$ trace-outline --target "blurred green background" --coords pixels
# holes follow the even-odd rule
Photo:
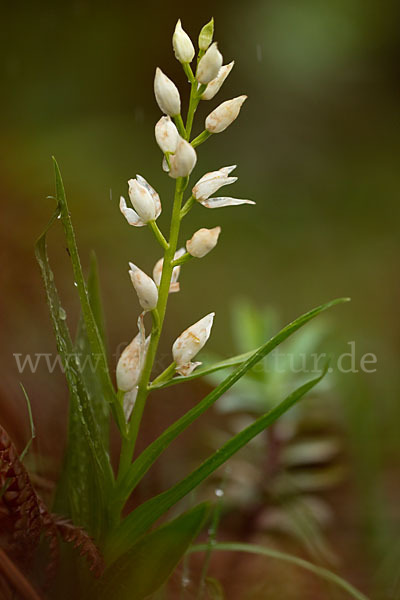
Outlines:
[[[159,66],[182,88],[186,81],[171,51],[171,36],[178,16],[193,39],[212,14],[216,22],[216,35],[225,63],[235,59],[235,68],[216,99],[201,103],[195,133],[200,133],[205,115],[221,101],[246,92],[249,97],[237,123],[200,148],[194,178],[223,165],[238,164],[239,180],[228,194],[255,200],[258,205],[211,211],[197,207],[185,221],[184,236],[190,237],[196,227],[222,225],[220,244],[210,256],[182,270],[180,294],[171,297],[163,348],[166,354],[176,334],[209,311],[217,311],[211,349],[222,355],[232,354],[229,308],[234,298],[247,295],[257,306],[271,305],[279,311],[283,323],[329,298],[346,295],[353,300],[330,315],[334,333],[328,351],[345,352],[347,341],[355,340],[357,357],[371,351],[379,358],[375,374],[348,374],[337,380],[338,408],[345,417],[354,464],[351,476],[362,502],[379,495],[377,504],[359,503],[359,537],[388,538],[381,532],[398,528],[399,410],[398,406],[399,316],[399,167],[400,135],[399,34],[400,4],[395,0],[270,0],[239,2],[96,2],[81,0],[59,3],[41,1],[2,6],[0,75],[1,81],[2,152],[0,165],[1,349],[0,416],[19,440],[26,439],[29,429],[18,381],[22,379],[32,398],[43,454],[50,450],[60,457],[66,416],[65,389],[61,374],[49,375],[43,366],[34,374],[18,374],[13,353],[54,352],[54,342],[32,246],[51,213],[54,202],[46,197],[54,192],[51,155],[58,157],[85,266],[92,247],[99,258],[112,353],[133,337],[139,307],[127,274],[128,259],[150,272],[160,254],[147,230],[129,228],[118,211],[118,197],[127,191],[126,181],[140,172],[159,191],[164,206],[159,226],[166,227],[174,183],[160,170],[161,154],[155,143],[152,129],[160,114],[151,90],[155,67]],[[77,306],[68,261],[60,231],[50,236],[53,262],[69,316],[76,321]],[[380,548],[382,561],[390,549],[386,542]]]

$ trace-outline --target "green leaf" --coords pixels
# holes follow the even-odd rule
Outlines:
[[[267,343],[256,349],[224,360],[197,370],[187,376],[178,376],[163,382],[151,386],[151,390],[160,389],[174,385],[191,381],[200,377],[205,376],[220,370],[243,364],[251,359],[255,359],[251,363],[250,367],[246,367],[246,371],[253,366],[273,350],[285,340],[309,321],[314,318],[319,314],[338,304],[350,301],[350,298],[339,298],[319,306],[304,314],[291,323],[286,326],[275,336],[270,339]],[[233,376],[239,371],[236,371]],[[238,378],[242,377],[241,374]]]
[[[98,377],[97,373],[99,362],[99,356],[93,356],[88,337],[85,321],[81,313],[75,344],[76,351],[80,358],[81,366],[81,372],[87,388],[91,392],[93,410],[103,439],[104,446],[108,449],[109,445],[109,404],[103,394],[101,382]],[[89,301],[102,341],[104,349],[106,345],[105,328],[105,322],[101,299],[97,260],[95,255],[92,251],[87,285]]]
[[[181,383],[185,383],[220,370],[240,365],[253,356],[257,349],[223,360],[197,370],[187,376],[177,376],[171,379],[158,383],[151,384],[151,391],[168,387]]]
[[[273,409],[259,418],[253,423],[235,436],[213,454],[188,476],[164,492],[152,498],[141,505],[128,515],[114,531],[109,538],[106,548],[106,554],[109,561],[115,560],[125,552],[134,539],[143,534],[155,521],[217,469],[258,434],[273,423],[321,380],[327,371],[327,366],[322,375],[306,383],[297,389]]]
[[[113,485],[113,474],[108,453],[104,445],[93,410],[90,395],[86,387],[80,371],[80,365],[76,363],[75,351],[66,321],[66,314],[61,304],[54,281],[54,276],[48,260],[46,239],[48,230],[57,219],[60,213],[58,207],[45,230],[38,240],[35,246],[35,253],[43,278],[46,294],[56,338],[57,349],[62,361],[70,394],[71,404],[71,411],[75,420],[79,421],[82,433],[85,438],[92,462],[92,470],[98,482],[99,495],[97,501],[100,505],[105,503],[105,497]],[[68,486],[69,490],[77,495],[78,503],[80,494],[80,487],[73,489]],[[78,477],[83,487],[86,483]],[[79,455],[76,462],[79,469]]]
[[[112,597],[121,600],[140,600],[155,592],[168,578],[175,569],[191,543],[197,536],[206,519],[209,509],[207,504],[201,504],[141,538],[128,551],[109,567],[95,588],[95,596],[97,600],[107,600]]]
[[[80,300],[81,308],[92,356],[98,358],[98,370],[102,386],[103,394],[106,399],[112,406],[117,423],[121,431],[125,433],[125,420],[116,395],[115,390],[110,377],[104,345],[101,336],[90,302],[89,296],[82,269],[74,232],[68,207],[63,183],[60,171],[57,162],[53,156],[55,172],[56,190],[56,197],[58,205],[58,209],[65,234],[69,256],[71,260],[74,278]]]
[[[315,308],[301,316],[284,328],[275,336],[257,350],[228,360],[221,363],[203,371],[200,375],[212,372],[214,370],[235,364],[241,365],[200,402],[161,434],[157,439],[146,448],[132,464],[126,475],[117,487],[114,497],[114,507],[119,505],[122,507],[135,487],[155,461],[177,436],[189,426],[209,408],[250,369],[291,335],[316,316],[326,310],[348,299],[337,299]],[[175,378],[187,381],[194,378],[193,376]]]
[[[282,552],[262,546],[244,543],[225,542],[227,543],[218,543],[213,546],[213,551],[232,551],[249,553],[261,555],[295,565],[301,568],[313,573],[319,577],[339,587],[345,591],[351,596],[357,600],[369,600],[366,596],[356,589],[349,583],[331,571],[322,567],[317,566],[305,560],[287,553]],[[193,546],[189,550],[190,553],[199,552],[203,552],[207,550],[207,544]]]
[[[97,476],[91,451],[87,444],[82,423],[79,417],[79,406],[71,396],[67,450],[66,455],[57,490],[54,510],[71,518],[78,525],[82,526],[97,538],[100,534],[101,524],[104,518],[105,505],[100,487],[102,483]],[[90,395],[90,400],[102,443],[108,453],[109,447],[109,403],[104,399],[101,383],[96,375],[97,358],[92,356],[89,343],[84,320],[81,314],[75,344],[75,350],[80,360],[80,373],[84,381],[85,387]],[[87,285],[90,304],[105,346],[105,329],[100,294],[97,261],[93,252],[91,259]]]

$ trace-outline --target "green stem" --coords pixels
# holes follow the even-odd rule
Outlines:
[[[186,202],[182,208],[180,212],[180,219],[181,219],[190,211],[193,206],[195,202],[195,199],[192,195]]]
[[[160,244],[164,249],[165,251],[168,247],[168,243],[164,236],[158,227],[155,221],[149,221],[148,224],[154,234],[155,237]]]
[[[134,453],[138,434],[143,413],[149,391],[148,387],[162,329],[166,310],[173,267],[173,258],[177,247],[180,225],[180,213],[183,195],[187,182],[186,178],[180,178],[176,180],[175,191],[168,246],[165,250],[162,275],[159,290],[159,294],[157,306],[157,319],[153,314],[153,323],[150,341],[146,356],[145,362],[138,387],[138,392],[129,427],[129,433],[127,439],[122,444],[118,477],[119,482],[123,478],[132,460]]]
[[[189,106],[186,123],[186,140],[190,140],[190,137],[192,129],[194,116],[200,100],[200,95],[198,95],[198,84],[196,80],[192,81],[190,97]]]
[[[193,256],[187,252],[184,255],[177,259],[173,261],[173,267],[175,267],[183,264],[193,258]]]
[[[176,366],[176,362],[173,362],[149,385],[149,391],[151,391],[153,385],[156,385],[171,379],[175,373]]]
[[[182,63],[182,66],[184,71],[188,78],[189,83],[193,84],[195,81],[195,77],[189,63]]]
[[[181,136],[182,137],[186,139],[186,132],[185,128],[181,114],[180,114],[173,116],[174,121],[179,133]],[[167,161],[168,163],[168,158]]]
[[[195,138],[192,140],[191,144],[193,148],[195,148],[205,142],[212,134],[212,133],[206,130],[205,130]]]

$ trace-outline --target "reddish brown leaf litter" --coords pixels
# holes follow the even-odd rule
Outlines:
[[[0,485],[3,492],[1,499],[11,521],[12,531],[12,538],[9,550],[19,558],[23,558],[24,562],[29,562],[35,549],[39,542],[42,529],[42,519],[39,507],[38,497],[32,485],[28,474],[18,455],[15,447],[4,428],[0,427]]]
[[[55,576],[59,561],[59,537],[67,543],[72,543],[75,548],[80,550],[80,555],[85,557],[94,576],[100,577],[104,569],[104,563],[100,553],[90,536],[81,528],[76,526],[65,518],[50,513],[45,504],[33,487],[29,474],[20,460],[16,449],[5,429],[0,426],[0,517],[6,522],[8,535],[6,542],[7,555],[2,549],[1,553],[7,558],[7,564],[12,565],[10,574],[6,569],[3,575],[12,586],[16,589],[16,581],[20,580],[19,576],[11,577],[11,573],[20,573],[20,578],[25,579],[11,560],[14,559],[25,569],[31,565],[34,552],[37,549],[42,533],[47,540],[49,548],[49,556],[46,571],[47,585]],[[26,598],[34,596],[25,595]]]

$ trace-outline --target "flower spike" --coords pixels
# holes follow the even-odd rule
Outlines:
[[[214,312],[207,315],[184,331],[175,341],[172,348],[173,358],[176,364],[176,371],[180,374],[186,376],[190,374],[195,368],[201,364],[200,362],[191,363],[191,361],[204,346],[210,335],[215,314]]]

